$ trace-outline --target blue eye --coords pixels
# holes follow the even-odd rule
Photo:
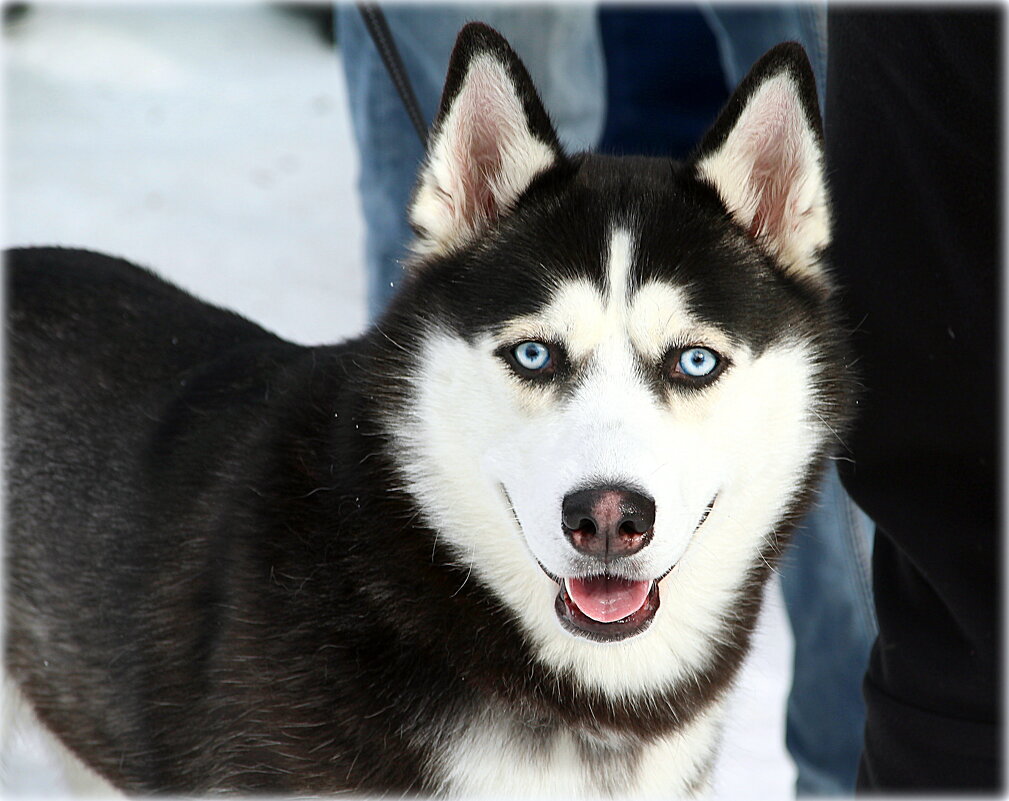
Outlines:
[[[532,341],[525,341],[516,346],[512,351],[517,364],[526,370],[535,371],[542,371],[550,365],[551,361],[550,347],[540,342]]]
[[[719,365],[719,357],[711,350],[701,347],[693,347],[684,350],[680,356],[677,366],[682,373],[690,377],[699,378],[710,375]]]

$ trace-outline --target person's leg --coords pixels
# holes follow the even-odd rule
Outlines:
[[[740,5],[719,3],[702,3],[700,7],[715,34],[725,74],[733,88],[748,71],[755,61],[774,45],[784,41],[796,41],[803,45],[809,56],[821,97],[821,108],[826,75],[826,4],[820,2]]]
[[[781,564],[780,581],[795,641],[792,684],[787,704],[786,745],[797,767],[796,791],[799,796],[851,794],[855,787],[858,760],[862,749],[865,715],[861,686],[876,628],[872,604],[870,559],[873,524],[852,501],[842,486],[836,470],[830,468],[822,483],[815,504],[795,533],[793,541]]]
[[[688,158],[729,98],[732,87],[727,86],[714,34],[700,10],[690,5],[631,5],[616,3],[599,7],[599,24],[606,60],[607,105],[606,125],[598,147],[602,153],[660,156],[681,160]]]
[[[406,5],[382,6],[425,116],[430,123],[436,113],[450,53],[459,29],[468,21],[480,19],[500,31],[523,59],[555,123],[563,145],[576,151],[594,146],[602,130],[605,100],[604,65],[594,6],[568,3],[556,6],[496,5]],[[338,5],[339,43],[349,95],[352,121],[360,155],[360,190],[366,227],[366,258],[370,317],[378,317],[399,280],[411,235],[405,213],[424,152],[354,4]]]
[[[862,747],[865,712],[861,686],[876,628],[870,585],[870,557],[873,527],[870,519],[850,500],[833,468],[824,477],[816,502],[797,531],[781,567],[780,580],[794,636],[793,680],[787,706],[786,743],[797,769],[796,791],[800,795],[849,795],[854,789],[859,755]],[[780,41],[799,41],[806,49],[816,76],[822,111],[826,68],[826,9],[822,3],[767,6],[704,5],[704,10],[717,38],[728,82],[736,85],[760,56]]]
[[[996,792],[1001,788],[999,531],[1000,352],[999,348],[1002,22],[1002,10],[996,7],[949,11],[858,9],[830,11],[826,126],[827,164],[833,180],[834,250],[865,393],[862,412],[849,439],[852,461],[841,466],[846,487],[877,523],[873,563],[874,591],[879,628],[864,686],[868,715],[858,788],[867,792]]]

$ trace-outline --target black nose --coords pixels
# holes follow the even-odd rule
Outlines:
[[[578,552],[606,559],[632,555],[645,547],[652,538],[655,515],[655,505],[652,499],[636,491],[615,487],[599,487],[576,491],[565,497],[562,506],[562,529]]]

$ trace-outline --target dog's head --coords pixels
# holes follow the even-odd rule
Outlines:
[[[779,545],[784,524],[796,511],[846,414],[843,345],[832,324],[829,281],[820,262],[830,231],[815,88],[808,62],[798,45],[780,45],[755,66],[691,159],[685,165],[662,159],[565,155],[524,67],[505,41],[485,25],[472,24],[461,32],[409,215],[417,233],[410,279],[378,329],[405,390],[389,424],[396,446],[395,459],[426,520],[453,552],[517,619],[543,663],[571,670],[589,685],[616,691],[666,682],[702,661]]]

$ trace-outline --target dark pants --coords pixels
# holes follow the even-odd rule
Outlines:
[[[1001,10],[956,11],[850,9],[829,14],[826,138],[835,212],[834,261],[853,329],[865,391],[843,478],[854,500],[875,519],[874,586],[880,631],[864,684],[868,718],[858,784],[862,790],[995,790],[1001,783],[999,660],[1001,625],[999,606],[1000,377],[1002,364],[999,332],[1001,185]]]

